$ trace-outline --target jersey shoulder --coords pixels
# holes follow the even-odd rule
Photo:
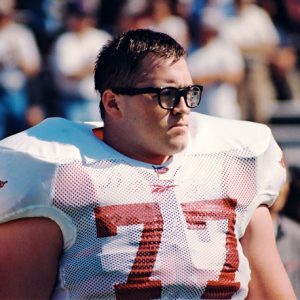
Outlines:
[[[265,151],[270,143],[272,136],[271,130],[267,126],[263,124],[246,121],[225,119],[206,115],[198,113],[191,113],[191,135],[192,145],[191,150],[200,153],[212,153],[245,150],[245,156],[258,156]]]
[[[103,142],[98,139],[92,132],[93,128],[102,126],[102,122],[96,123],[85,123],[75,122],[61,118],[48,118],[39,124],[26,130],[6,138],[0,141],[0,149],[3,151],[10,150],[21,153],[25,153],[38,159],[50,162],[61,162],[79,159],[86,157],[94,158],[101,153],[99,148]]]

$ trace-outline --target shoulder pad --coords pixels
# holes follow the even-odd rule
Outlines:
[[[93,135],[92,129],[104,125],[101,123],[82,123],[70,121],[62,118],[48,118],[39,124],[24,131],[11,136],[0,141],[0,148],[7,150],[11,150],[26,153],[39,159],[51,162],[59,162],[68,161],[85,157],[93,157],[98,154],[99,157],[99,146],[102,142]]]
[[[272,135],[271,131],[267,126],[263,124],[246,121],[224,119],[205,115],[198,113],[191,113],[191,136],[192,144],[190,151],[197,153],[206,153],[232,151],[246,149],[249,156],[258,156],[266,150],[271,140]]]

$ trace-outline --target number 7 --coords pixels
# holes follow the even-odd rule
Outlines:
[[[161,241],[161,237],[163,229],[163,220],[159,205],[156,203],[144,203],[140,204],[131,204],[100,207],[95,208],[95,212],[97,232],[97,237],[105,237],[117,235],[117,227],[138,224],[144,224],[140,241],[137,253],[126,283],[114,285],[117,300],[121,300],[144,299],[144,300],[157,299],[161,298],[161,280],[149,280],[151,275]]]
[[[208,281],[205,291],[201,296],[205,299],[231,299],[232,295],[240,288],[240,283],[235,281],[235,272],[238,268],[239,264],[239,258],[237,248],[237,241],[234,229],[235,227],[236,215],[235,210],[237,201],[233,199],[217,199],[215,200],[203,200],[190,203],[186,203],[182,204],[183,213],[184,213],[188,227],[188,229],[201,229],[206,222],[210,220],[228,220],[226,236],[226,242],[225,246],[226,250],[226,255],[224,264],[217,281]]]

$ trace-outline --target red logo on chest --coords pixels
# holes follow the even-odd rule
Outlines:
[[[166,186],[158,185],[153,185],[152,188],[152,193],[162,193],[171,189],[172,189],[178,185],[170,185]]]

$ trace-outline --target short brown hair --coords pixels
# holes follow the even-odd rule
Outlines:
[[[101,94],[107,89],[110,89],[116,87],[134,87],[140,68],[142,60],[150,53],[159,58],[173,58],[175,62],[185,55],[185,51],[183,47],[171,37],[168,35],[160,32],[156,32],[148,29],[137,29],[128,31],[118,36],[104,46],[98,55],[95,66],[95,90]],[[104,110],[101,100],[100,102],[100,108],[102,119],[104,119]]]

